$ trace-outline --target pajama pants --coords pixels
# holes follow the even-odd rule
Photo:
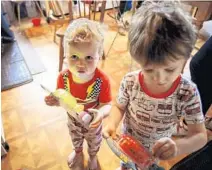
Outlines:
[[[97,128],[93,128],[87,129],[73,117],[72,116],[68,116],[68,123],[69,133],[71,137],[72,141],[73,148],[74,150],[81,149],[83,148],[83,144],[84,138],[87,142],[88,146],[88,154],[94,156],[96,155],[100,148],[100,146],[102,139],[102,124],[100,124]]]

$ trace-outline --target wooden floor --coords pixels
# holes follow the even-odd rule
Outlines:
[[[53,42],[52,28],[47,25],[44,25],[36,28],[26,28],[25,32],[31,43],[45,66],[47,70],[46,72],[33,76],[34,80],[33,82],[10,90],[2,92],[2,117],[5,135],[6,139],[10,146],[10,150],[7,156],[3,159],[1,165],[2,170],[16,170],[20,169],[25,170],[67,170],[68,168],[66,162],[67,156],[71,153],[72,149],[71,142],[66,124],[67,120],[66,115],[63,109],[58,107],[50,107],[44,104],[44,97],[46,94],[40,87],[40,83],[43,83],[53,90],[56,84],[56,79],[58,72],[58,45]],[[109,75],[112,86],[113,99],[115,99],[121,78],[129,71],[135,69],[135,63],[132,62],[127,51],[127,37],[118,35],[118,36],[106,60],[99,63],[99,67]],[[113,170],[119,166],[119,161],[116,157],[110,150],[104,140],[98,156],[100,164],[102,170]],[[108,26],[108,31],[105,36],[105,50],[106,54],[117,32],[117,27],[114,20],[106,16],[105,22]],[[179,157],[168,161],[161,162],[161,165],[167,170],[182,157]],[[87,158],[87,154],[85,157],[85,165]],[[85,143],[85,148],[87,147]]]

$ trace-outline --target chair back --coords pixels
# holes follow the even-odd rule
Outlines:
[[[94,0],[96,1],[87,0],[83,1],[77,0],[75,2],[76,4],[73,3],[73,1],[68,1],[69,7],[69,14],[70,20],[73,20],[79,18],[87,18],[91,20],[95,20],[100,22],[102,23],[104,19],[105,10],[106,6],[106,1],[102,1]],[[99,16],[98,11],[100,11],[100,15]]]
[[[106,1],[102,1],[94,0],[96,1],[87,0],[83,1],[79,0],[71,1],[73,0],[64,1],[52,0],[48,0],[47,3],[46,7],[48,15],[49,16],[55,20],[65,20],[69,19],[69,21],[71,21],[78,18],[87,18],[91,20],[95,20],[100,22],[102,23],[104,19],[105,9],[106,5]],[[99,13],[100,10],[100,15]]]

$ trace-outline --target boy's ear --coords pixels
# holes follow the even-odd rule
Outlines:
[[[98,52],[99,56],[99,60],[103,60],[102,59],[104,60],[105,58],[104,47],[102,46],[103,47],[99,47]]]
[[[101,60],[105,60],[106,56],[105,55],[104,48],[103,51],[101,53],[100,58]]]

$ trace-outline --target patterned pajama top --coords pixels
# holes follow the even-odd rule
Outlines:
[[[122,132],[129,135],[133,136],[135,138],[148,149],[151,150],[156,140],[165,137],[171,137],[171,136],[175,129],[180,116],[184,116],[187,124],[196,124],[204,122],[204,117],[202,113],[201,103],[199,93],[195,84],[186,79],[182,75],[177,78],[170,89],[165,93],[161,95],[152,95],[144,85],[142,71],[135,71],[127,74],[122,80],[117,98],[117,102],[120,107],[125,109],[125,114],[122,128]]]

